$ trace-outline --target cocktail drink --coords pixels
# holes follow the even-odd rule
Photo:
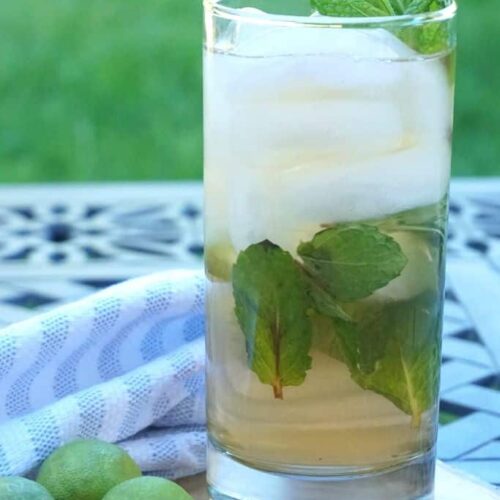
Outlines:
[[[431,498],[437,422],[447,198],[450,169],[454,63],[454,4],[435,2],[423,13],[371,18],[336,18],[335,0],[308,5],[299,2],[206,0],[205,100],[205,153],[208,391],[209,481],[213,498],[309,500],[339,498],[374,500]]]

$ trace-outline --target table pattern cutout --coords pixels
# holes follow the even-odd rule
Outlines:
[[[202,237],[202,189],[198,183],[158,183],[150,184],[51,186],[0,188],[0,326],[27,318],[139,274],[177,267],[201,267],[203,250]],[[452,182],[444,329],[440,419],[441,427],[438,442],[438,458],[500,487],[500,178],[488,181],[462,180]]]

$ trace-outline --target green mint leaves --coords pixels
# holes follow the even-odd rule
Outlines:
[[[258,244],[252,245],[240,253],[234,266],[232,275],[236,315],[246,340],[249,367],[258,375],[261,382],[272,386],[275,398],[283,399],[283,386],[295,386],[303,383],[307,370],[311,368],[311,359],[309,355],[312,339],[312,325],[307,313],[309,306],[306,282],[300,267],[290,254],[267,240]]]
[[[343,224],[326,229],[316,234],[310,242],[300,244],[298,248],[298,254],[302,257],[306,271],[319,283],[323,282],[326,289],[333,297],[341,301],[350,301],[360,299],[368,296],[378,289],[383,287],[399,275],[407,263],[407,259],[396,242],[389,236],[379,231],[376,227],[365,224]]]
[[[373,17],[396,16],[400,15],[424,13],[430,10],[435,10],[436,6],[440,8],[444,7],[444,0],[311,0],[312,6],[318,10],[318,12],[324,15],[342,17]]]
[[[392,16],[396,15],[392,5],[391,1],[387,0],[312,0],[312,5],[323,15],[338,17],[371,17]]]
[[[431,407],[437,395],[440,342],[438,335],[440,318],[437,309],[438,299],[434,293],[426,292],[410,301],[387,303],[358,304],[353,313],[354,321],[349,322],[333,319],[331,324],[329,352],[332,356],[342,360],[348,367],[354,381],[363,388],[376,392],[390,400],[400,409],[411,416],[414,425],[419,426],[423,412]]]
[[[372,390],[388,398],[399,408],[411,416],[415,427],[420,424],[422,413],[433,405],[438,389],[438,373],[440,345],[438,335],[440,318],[435,309],[438,302],[433,293],[425,293],[410,302],[405,302],[382,306],[377,320],[379,328],[383,328],[385,345],[383,355],[377,361],[370,373],[364,373],[356,368],[351,369],[352,378],[363,388]],[[370,349],[371,331],[361,329],[360,342],[364,349]]]
[[[311,0],[312,7],[323,15],[337,17],[381,17],[407,15],[414,15],[439,10],[448,5],[447,0]],[[423,54],[435,54],[446,50],[451,44],[448,22],[434,22],[421,25],[409,26],[396,30],[395,34],[410,47]]]
[[[239,254],[232,271],[236,316],[246,339],[248,363],[261,382],[272,386],[275,398],[284,399],[284,387],[301,385],[312,366],[310,351],[313,346],[346,364],[354,381],[361,387],[384,396],[411,417],[414,424],[419,425],[422,413],[431,407],[435,400],[438,388],[439,344],[438,291],[428,289],[410,299],[398,301],[377,299],[373,294],[399,276],[407,265],[408,260],[399,244],[375,224],[337,224],[319,232],[309,241],[301,243],[297,250],[299,260],[268,240],[250,246]],[[423,231],[421,238],[427,238],[428,234]]]

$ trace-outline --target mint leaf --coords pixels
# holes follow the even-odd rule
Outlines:
[[[308,284],[299,265],[290,254],[268,240],[252,245],[240,253],[233,268],[232,277],[236,317],[245,336],[249,366],[257,375],[262,383],[272,385],[275,398],[283,399],[283,386],[296,386],[302,384],[311,365],[309,353],[312,341],[312,327],[308,312],[309,307]]]
[[[448,23],[442,22],[435,22],[422,25],[422,26],[409,27],[402,29],[398,35],[406,44],[423,54],[434,54],[446,51],[450,46],[454,45],[451,35]],[[424,11],[408,12],[410,14],[427,11],[432,12],[443,8],[448,4],[443,0],[432,0]]]
[[[311,6],[323,15],[338,17],[380,17],[406,15],[412,15],[439,10],[448,5],[447,0],[311,0]],[[403,28],[396,33],[406,44],[423,54],[430,54],[442,52],[450,46],[449,29],[448,23],[437,22]]]
[[[303,260],[305,270],[322,288],[332,295],[334,299],[342,301],[351,301],[369,296],[376,290],[383,287],[399,275],[407,263],[407,259],[396,241],[373,226],[365,224],[340,224],[317,233],[310,242],[301,243],[298,248],[298,253]]]
[[[434,0],[411,0],[406,2],[406,4],[404,8],[400,14],[416,14],[423,13],[429,11],[430,7]]]
[[[352,373],[367,375],[375,370],[376,362],[383,357],[387,340],[385,326],[380,321],[378,310],[380,306],[366,305],[356,306],[355,314],[356,320],[345,320],[340,318],[324,315],[315,319],[315,328],[316,334],[321,336],[321,349],[329,355],[346,363]],[[359,314],[361,308],[362,314]]]
[[[332,329],[332,338],[330,346],[330,355],[344,362],[349,368],[351,372],[359,368],[360,358],[360,335],[355,323],[341,320],[339,319],[332,319],[331,323]]]
[[[347,17],[374,17],[393,16],[407,14],[416,14],[425,12],[429,10],[431,6],[437,3],[441,4],[441,1],[431,0],[311,0],[313,7],[317,9],[319,13],[330,16]]]
[[[414,33],[412,36],[401,36],[402,40],[406,42],[410,46],[423,54],[434,54],[445,51],[450,45],[450,35],[448,27],[442,23],[432,23],[423,26],[418,30],[415,28],[413,29]]]
[[[349,315],[345,312],[337,301],[313,279],[306,275],[309,282],[309,291],[313,305],[317,312],[334,319],[340,319],[346,321],[350,321],[351,319]]]
[[[331,16],[346,17],[378,17],[383,16],[410,15],[417,14],[440,9],[446,6],[446,0],[311,0],[312,6],[317,9],[320,14]]]
[[[388,339],[387,330],[387,326],[385,323],[385,308],[378,303],[374,302],[364,302],[356,305],[352,314],[356,325],[358,348],[358,352],[357,369],[363,374],[367,375],[374,372],[377,362],[384,356]]]
[[[364,388],[378,393],[389,399],[399,408],[411,416],[414,424],[419,426],[422,413],[432,407],[437,397],[438,385],[440,342],[440,318],[438,312],[439,300],[435,293],[429,292],[407,301],[387,304],[372,305],[371,311],[361,309],[358,314],[365,318],[360,322],[346,325],[337,321],[335,327],[336,342],[340,345],[339,349],[344,355],[344,360],[349,368],[354,381]]]
[[[371,224],[375,225],[380,229],[387,232],[403,231],[424,232],[434,232],[439,235],[444,239],[444,230],[446,223],[446,218],[448,201],[446,197],[437,204],[427,205],[401,212],[390,217],[381,219],[367,221]]]
[[[348,17],[375,17],[396,15],[390,0],[311,0],[313,7],[317,9],[319,13],[329,16]]]

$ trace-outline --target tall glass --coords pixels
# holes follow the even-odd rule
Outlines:
[[[370,18],[333,18],[314,13],[306,0],[205,0],[206,43],[205,56],[205,181],[206,221],[208,426],[209,430],[208,480],[212,499],[291,500],[345,499],[388,500],[432,498],[437,424],[444,265],[454,82],[455,3],[422,15]]]

